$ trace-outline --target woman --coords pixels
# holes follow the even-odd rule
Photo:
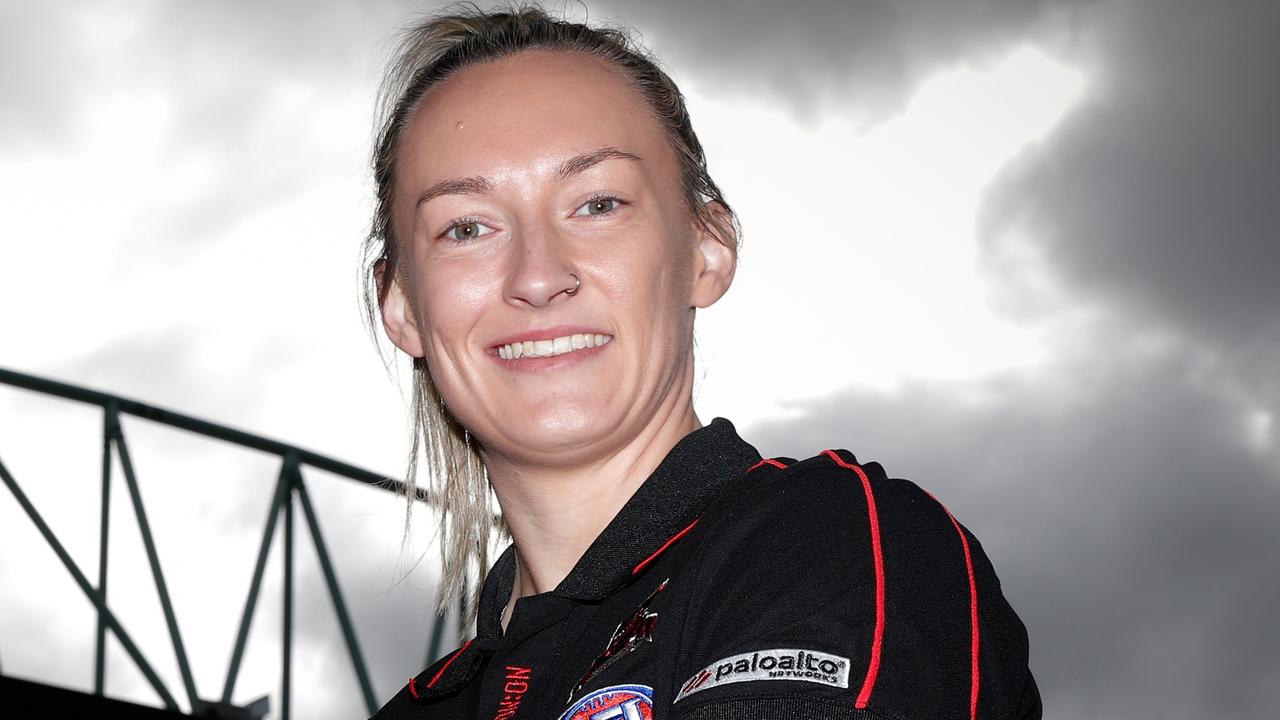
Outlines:
[[[710,175],[677,87],[621,33],[564,22],[528,8],[491,15],[476,11],[430,19],[411,31],[386,85],[386,118],[375,155],[378,207],[369,249],[381,323],[392,343],[414,359],[418,429],[445,512],[446,591],[451,597],[470,562],[483,570],[490,519],[486,490],[493,488],[513,542],[484,578],[474,638],[417,676],[378,713],[376,718],[626,718],[1039,717],[1039,699],[1026,663],[1026,637],[978,543],[929,494],[839,450],[806,460],[764,459],[722,419],[703,427],[692,406],[694,315],[728,290],[736,265],[737,222]]]

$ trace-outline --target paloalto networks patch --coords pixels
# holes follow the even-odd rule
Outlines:
[[[797,649],[772,649],[740,654],[724,658],[707,666],[690,677],[682,686],[673,703],[677,703],[692,694],[717,686],[740,682],[762,680],[785,680],[811,682],[841,688],[849,688],[850,659],[811,650]]]
[[[590,693],[572,705],[560,716],[559,720],[653,720],[653,689],[645,685],[634,684],[610,686]]]

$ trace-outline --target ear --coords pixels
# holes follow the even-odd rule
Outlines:
[[[424,345],[411,308],[408,302],[397,273],[392,272],[388,278],[386,271],[386,259],[376,261],[373,271],[380,301],[381,314],[384,330],[393,344],[411,357],[421,357],[425,355]]]
[[[705,308],[715,303],[729,288],[736,272],[737,252],[737,234],[728,210],[719,202],[709,201],[703,209],[710,215],[705,223],[695,222],[695,261],[690,303],[693,307]]]

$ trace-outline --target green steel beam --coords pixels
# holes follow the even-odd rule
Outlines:
[[[22,491],[13,477],[2,462],[0,462],[0,477],[40,532],[86,596],[95,606],[126,652],[130,656],[169,710],[179,711],[178,704],[119,622],[104,604],[100,603],[97,591],[92,586]]]
[[[222,696],[221,702],[230,704],[245,648],[261,585],[270,548],[281,506],[288,491],[288,481],[290,464],[287,459],[282,465],[268,514],[262,539],[236,640]]]
[[[122,468],[158,594],[185,690],[192,708],[198,708],[201,704],[197,695],[187,656],[160,563],[143,504],[127,445],[122,431],[117,422],[115,437],[116,450],[120,459]]]
[[[321,533],[317,517],[299,469],[294,480],[296,493],[300,501],[330,595],[364,699],[367,711],[371,716],[378,709],[374,697],[366,666],[359,647],[353,625],[340,590],[332,563]]]
[[[111,469],[111,453],[113,438],[118,430],[118,417],[115,406],[111,404],[104,410],[103,423],[102,480],[98,585],[97,591],[101,608],[106,606],[107,594]],[[105,658],[106,624],[100,611],[97,617],[94,694],[103,695],[105,681]]]
[[[120,412],[283,457],[290,453],[296,455],[300,463],[330,472],[355,481],[404,494],[404,485],[402,481],[379,475],[327,456],[277,441],[140,402],[27,374],[0,368],[0,383],[72,400],[106,407],[114,401]],[[423,488],[419,487],[416,494],[419,499],[433,505],[436,500]]]
[[[297,473],[295,461],[288,472],[286,479],[289,489],[285,494],[282,512],[284,516],[284,537],[283,616],[281,700],[281,720],[291,720],[291,671],[293,608],[293,505],[292,500],[294,483]]]

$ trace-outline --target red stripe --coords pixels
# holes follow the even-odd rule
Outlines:
[[[786,469],[787,466],[776,459],[767,458],[760,461],[748,469],[747,472],[753,471],[765,465],[769,465],[781,469]]]
[[[885,620],[885,583],[883,557],[877,508],[869,479],[861,467],[846,462],[830,449],[823,452],[840,466],[855,471],[861,482],[867,503],[874,563],[876,584],[876,621],[868,670],[856,701],[856,708],[861,709],[865,708],[869,700],[880,666]]]
[[[696,526],[700,519],[698,518],[673,536],[648,557],[636,565],[632,571],[633,575],[637,574],[653,561],[672,545]]]
[[[970,605],[971,640],[971,677],[970,716],[971,720],[976,720],[980,685],[979,664],[979,652],[980,648],[978,599],[976,587],[976,582],[971,552],[967,537],[958,522],[946,507],[939,500],[938,502],[947,515],[960,538],[964,554],[969,585]],[[928,493],[936,502],[937,498],[930,493]]]
[[[416,678],[410,676],[408,684],[408,688],[413,698],[417,699],[421,699],[416,688]]]
[[[427,688],[433,687],[443,674],[454,661],[474,642],[474,638],[469,640],[452,655],[437,672],[428,683]]]

